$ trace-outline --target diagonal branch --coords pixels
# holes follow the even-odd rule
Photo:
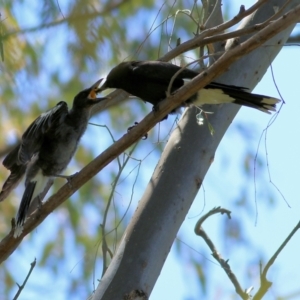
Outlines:
[[[215,133],[212,138],[207,129],[198,126],[195,119],[196,109],[189,109],[185,111],[180,120],[177,127],[172,133],[134,214],[120,242],[116,253],[98,287],[93,298],[99,300],[121,299],[133,287],[150,294],[157,280],[175,237],[191,205],[214,158],[215,151],[226,131],[239,109],[238,105],[226,105],[210,106],[206,108],[215,113],[210,118],[210,122],[215,129]],[[228,72],[218,78],[218,82],[253,88],[263,75],[270,63],[278,54],[293,28],[294,24],[273,37],[269,43],[279,46],[266,48],[262,47],[231,65]],[[269,0],[266,5],[245,22],[243,22],[243,26],[260,23],[274,14],[274,5],[283,5],[286,1]],[[289,7],[289,10],[299,4],[299,0],[294,0]],[[244,43],[236,45],[238,48],[243,47]],[[206,75],[211,75],[210,68]]]
[[[269,269],[275,261],[277,257],[284,248],[288,243],[293,236],[300,228],[300,222],[298,222],[294,229],[291,232],[285,240],[280,246],[278,249],[270,259],[264,268],[260,276],[261,281],[261,285],[259,289],[253,298],[253,300],[261,300],[272,285],[272,282],[268,281],[267,278],[267,273]]]
[[[33,262],[29,265],[31,265],[30,268],[30,269],[22,285],[17,284],[19,288],[19,289],[16,294],[14,298],[12,299],[15,300],[19,298],[17,297],[19,297],[27,282],[36,264],[36,257]]]
[[[259,33],[263,29],[270,25],[271,21],[282,12],[282,8],[270,18],[265,22],[226,33],[221,33],[226,29],[234,25],[235,25],[245,17],[252,13],[267,1],[263,0],[257,2],[247,10],[240,9],[240,11],[237,16],[230,20],[220,25],[205,30],[195,37],[181,44],[174,49],[170,51],[165,55],[159,58],[159,60],[164,61],[169,61],[178,56],[190,50],[210,44],[234,38],[239,38],[248,34],[256,32]],[[116,90],[109,95],[111,99],[106,101],[101,102],[94,107],[93,114],[98,113],[103,110],[120,103],[126,99],[130,95],[122,90]],[[284,8],[287,4],[285,2]]]
[[[66,184],[43,205],[40,210],[35,212],[28,218],[21,236],[15,240],[13,237],[13,229],[0,243],[0,262],[4,261],[14,251],[25,235],[26,235],[39,225],[47,216],[50,213],[60,205],[83,185],[100,171],[121,153],[134,143],[140,139],[166,115],[184,101],[209,83],[217,76],[224,72],[232,63],[253,50],[257,48],[269,39],[293,24],[300,20],[300,4],[280,18],[272,23],[261,31],[253,36],[243,43],[230,50],[221,56],[213,65],[193,79],[191,82],[184,86],[174,94],[160,104],[158,112],[148,114],[138,125],[102,153],[80,171],[72,180],[72,186]]]

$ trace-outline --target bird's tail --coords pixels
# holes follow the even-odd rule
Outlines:
[[[247,92],[247,88],[233,86],[229,85],[225,85],[216,83],[211,83],[203,89],[198,92],[197,97],[191,99],[194,105],[212,104],[233,103],[257,109],[266,113],[270,113],[276,111],[276,104],[282,101],[276,98],[258,94],[254,94]]]
[[[38,207],[52,185],[53,183],[53,178],[41,175],[41,171],[39,171],[37,175],[29,181],[26,184],[25,190],[18,210],[16,218],[16,225],[14,233],[15,238],[21,235],[26,218],[26,217]]]
[[[19,209],[17,213],[16,220],[16,228],[14,234],[15,237],[17,237],[22,233],[23,227],[31,201],[36,185],[37,182],[36,181],[32,181],[27,184],[27,185],[20,204]]]
[[[0,193],[0,202],[7,198],[10,193],[19,183],[22,179],[26,171],[26,165],[20,165],[14,164],[14,165],[10,167],[11,174],[9,176],[3,185],[2,189]]]

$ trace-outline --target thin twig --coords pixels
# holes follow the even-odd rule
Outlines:
[[[18,299],[18,298],[25,286],[34,268],[36,264],[36,257],[33,262],[30,265],[30,269],[22,285],[17,284],[19,288],[19,289],[14,298],[12,299],[14,300]]]
[[[242,8],[236,17],[222,24],[203,31],[195,37],[187,41],[180,44],[175,48],[163,56],[162,56],[157,60],[164,61],[169,61],[182,54],[188,51],[205,45],[222,41],[232,38],[238,37],[258,31],[266,27],[268,24],[264,22],[264,23],[226,33],[220,33],[234,25],[235,25],[245,17],[249,15],[259,8],[266,0],[257,1],[257,2],[245,12]],[[130,95],[122,90],[117,90],[109,94],[110,100],[104,101],[95,106],[92,112],[93,115],[120,103]],[[166,21],[174,15],[170,15],[160,24],[152,30],[149,35]],[[148,38],[146,37],[142,44]]]
[[[267,280],[267,273],[269,269],[273,264],[280,253],[288,243],[293,236],[300,228],[300,220],[295,227],[288,236],[278,249],[270,259],[264,268],[260,275],[261,285],[258,291],[253,298],[253,300],[261,300],[264,296],[273,283]]]
[[[241,287],[241,286],[235,275],[231,270],[229,263],[228,265],[228,260],[224,260],[214,244],[202,227],[203,222],[208,218],[213,215],[218,213],[225,214],[226,214],[229,219],[231,219],[231,212],[228,210],[220,207],[216,207],[209,211],[209,212],[199,219],[195,226],[194,230],[195,234],[203,238],[206,243],[212,252],[212,256],[217,260],[223,269],[234,286],[237,293],[243,300],[248,300],[249,298],[249,293],[244,291]]]
[[[147,115],[138,125],[103,152],[77,174],[72,178],[72,188],[68,183],[60,188],[58,192],[50,197],[42,206],[39,211],[35,211],[26,221],[23,232],[17,239],[13,239],[13,229],[0,243],[0,262],[4,261],[17,247],[25,235],[26,235],[39,225],[48,215],[74,193],[84,184],[94,176],[120,154],[130,146],[141,138],[167,114],[210,82],[216,77],[225,71],[233,62],[257,48],[268,40],[298,21],[300,18],[300,4],[283,16],[241,44],[237,47],[231,49],[224,54],[204,72],[195,77],[192,81],[181,88],[173,95],[159,104],[159,111]]]
[[[257,2],[245,12],[242,8],[236,17],[231,20],[222,24],[203,31],[195,37],[189,40],[178,45],[177,47],[170,51],[165,55],[159,58],[158,60],[163,61],[169,61],[182,54],[190,50],[210,44],[227,40],[233,38],[240,37],[254,32],[258,32],[270,24],[265,22],[253,26],[240,29],[227,33],[220,33],[222,32],[230,27],[235,25],[243,18],[254,12],[257,8],[263,4],[267,0],[262,0]],[[128,98],[129,94],[121,90],[117,90],[109,94],[110,100],[104,101],[99,104],[95,106],[92,113],[93,115],[120,103]],[[166,22],[167,18],[159,25],[152,30],[152,32],[158,28],[162,23]],[[173,16],[168,16],[169,19]]]
[[[138,143],[136,143],[132,148],[129,153],[122,165],[120,163],[118,173],[115,178],[114,182],[112,186],[112,190],[108,200],[107,203],[103,217],[103,221],[101,225],[102,233],[102,243],[103,263],[102,278],[107,268],[107,258],[106,260],[107,255],[108,245],[107,247],[106,237],[108,233],[105,232],[106,226],[106,222],[109,210],[109,208],[111,204],[116,186],[124,169],[131,157],[131,155],[134,151]],[[112,259],[112,254],[111,257]]]
[[[168,61],[182,53],[201,46],[212,42],[210,40],[203,42],[204,39],[210,36],[214,36],[219,33],[224,31],[229,28],[235,25],[239,22],[244,18],[252,13],[258,9],[262,4],[266,2],[265,0],[258,1],[251,7],[247,10],[240,9],[240,13],[230,20],[219,25],[205,30],[201,32],[198,36],[188,41],[183,43],[159,59],[163,61]]]

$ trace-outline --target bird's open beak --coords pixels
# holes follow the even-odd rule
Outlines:
[[[102,78],[99,83],[98,86],[97,90],[96,88],[96,93],[99,93],[105,90],[106,88],[106,84],[105,86],[106,80],[100,85],[100,84],[103,79],[104,78]]]
[[[103,79],[102,77],[101,79],[100,79],[90,87],[90,92],[88,96],[88,99],[92,100],[96,100],[98,99],[97,96],[98,91],[99,87],[99,85]]]

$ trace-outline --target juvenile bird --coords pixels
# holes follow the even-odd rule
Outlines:
[[[154,105],[154,109],[159,103],[159,102],[166,98],[166,93],[172,78],[180,69],[181,71],[174,79],[171,89],[171,94],[184,85],[186,80],[190,80],[200,74],[187,68],[184,69],[171,63],[159,61],[130,61],[128,62],[122,62],[111,70],[103,84],[98,90],[100,92],[106,89],[111,88],[122,89],[128,93]],[[256,94],[249,93],[247,88],[211,82],[187,100],[180,106],[185,106],[192,104],[199,106],[206,104],[212,104],[233,103],[254,108],[262,111],[268,113],[276,110],[276,106],[281,100],[272,97]]]
[[[0,193],[0,201],[3,201],[8,195],[19,183],[26,172],[25,189],[17,214],[15,231],[13,236],[18,237],[22,232],[24,223],[31,204],[37,200],[40,203],[53,183],[53,179],[58,176],[66,168],[74,154],[78,144],[87,127],[92,106],[107,98],[97,98],[97,90],[102,78],[89,88],[82,91],[77,94],[74,99],[72,108],[69,110],[66,102],[62,101],[58,103],[55,107],[45,113],[41,114],[28,128],[22,136],[20,144],[5,157],[3,164],[11,173],[7,180],[6,180]]]

